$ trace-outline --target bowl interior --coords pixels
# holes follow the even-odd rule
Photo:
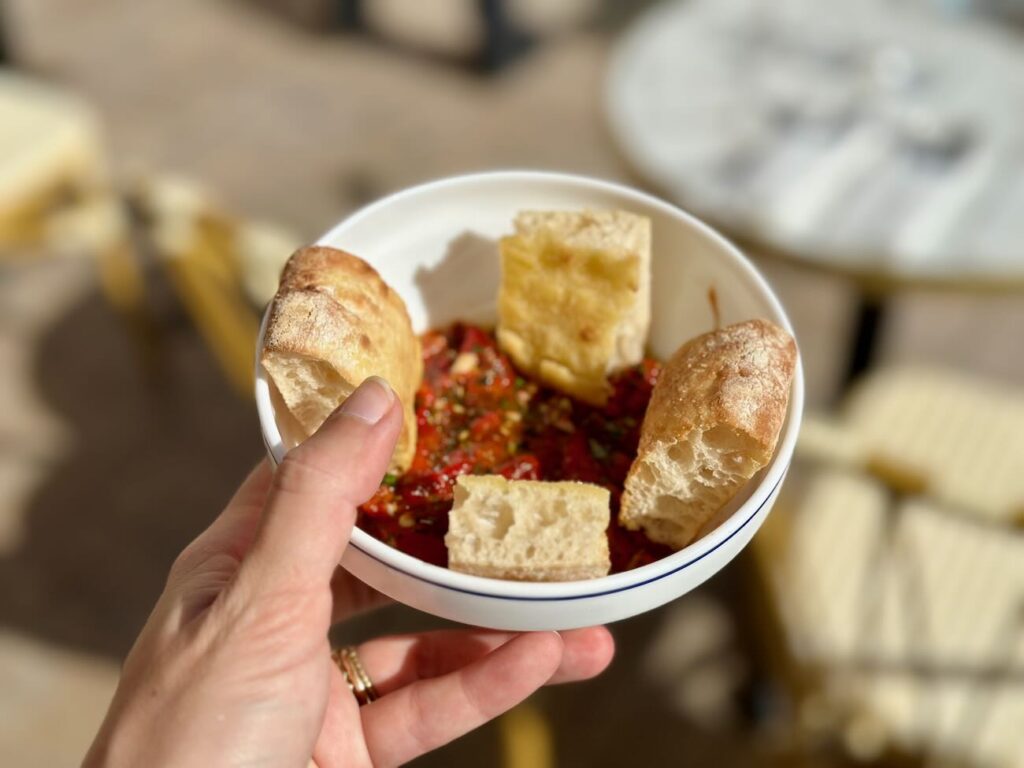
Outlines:
[[[498,238],[510,232],[515,213],[525,209],[622,208],[651,217],[653,226],[651,351],[660,358],[671,354],[684,340],[713,328],[714,318],[707,293],[714,288],[724,324],[760,316],[785,324],[781,310],[742,260],[735,259],[731,248],[709,229],[656,199],[613,185],[556,175],[508,173],[468,177],[412,189],[362,210],[326,234],[319,243],[355,252],[372,263],[405,300],[417,333],[460,319],[493,322],[499,279]]]
[[[770,319],[791,331],[787,317],[765,283],[734,247],[701,222],[655,198],[621,186],[580,177],[530,172],[498,172],[438,181],[395,194],[355,213],[321,238],[318,243],[350,251],[369,261],[405,301],[417,333],[460,319],[493,323],[499,278],[498,238],[510,232],[515,213],[525,209],[620,208],[650,217],[653,225],[652,281],[652,322],[648,348],[656,357],[665,358],[689,338],[712,329],[716,320],[710,296],[715,296],[723,325],[756,317]],[[279,459],[295,439],[288,415],[257,370],[257,398],[271,401],[271,419],[261,417],[269,451]],[[774,463],[788,464],[801,411],[799,371],[797,384]],[[781,475],[784,465],[774,473],[770,463],[715,521],[721,524],[757,492],[767,473]]]

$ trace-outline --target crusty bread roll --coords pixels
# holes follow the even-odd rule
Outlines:
[[[270,314],[261,361],[291,412],[308,435],[316,431],[329,414],[365,379],[373,374],[387,379],[402,403],[404,415],[403,430],[392,459],[391,470],[401,472],[410,465],[416,446],[415,394],[421,380],[423,366],[418,337],[414,333],[403,301],[368,263],[344,251],[316,246],[299,249],[286,263]]]
[[[451,570],[494,578],[529,581],[565,581],[606,576],[610,569],[610,552],[606,533],[610,519],[610,494],[606,488],[576,482],[510,481],[498,475],[476,476],[458,477],[454,490],[454,505],[449,518],[449,530],[445,538]]]
[[[642,529],[651,540],[679,549],[691,543],[703,527],[772,456],[786,412],[797,355],[794,339],[782,329],[765,320],[753,320],[732,325],[697,337],[684,344],[664,366],[654,388],[642,427],[638,453],[627,477],[621,502],[620,521],[627,529]]]
[[[516,233],[501,240],[502,277],[498,300],[498,342],[519,367],[551,386],[597,406],[605,403],[610,392],[608,374],[641,361],[650,320],[650,266],[651,226],[648,218],[622,211],[520,212],[515,221]]]

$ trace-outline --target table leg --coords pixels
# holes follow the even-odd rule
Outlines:
[[[344,29],[351,30],[358,30],[362,28],[364,19],[363,10],[363,4],[362,0],[335,0],[335,23]]]
[[[840,395],[845,394],[856,379],[871,368],[876,361],[879,343],[887,319],[888,309],[887,302],[877,295],[862,292],[858,296],[852,345],[840,389]]]
[[[13,65],[13,56],[12,47],[10,41],[10,29],[5,25],[6,15],[6,10],[4,0],[0,0],[0,65]]]
[[[486,73],[497,73],[531,46],[532,39],[521,31],[510,21],[506,12],[504,0],[478,0],[479,11],[484,22],[485,38],[480,65]]]

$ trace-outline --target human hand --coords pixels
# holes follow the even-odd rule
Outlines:
[[[275,473],[264,462],[249,475],[221,515],[181,553],[172,567],[165,588],[124,665],[122,677],[105,720],[85,761],[85,766],[309,766],[396,765],[440,746],[505,712],[545,684],[585,679],[600,673],[610,661],[614,644],[605,628],[518,634],[466,629],[370,640],[357,650],[381,698],[360,708],[330,656],[327,632],[332,623],[374,603],[374,593],[336,567],[349,538],[358,506],[376,491],[397,439],[403,417],[392,390],[380,380],[365,381],[310,439],[291,451]]]

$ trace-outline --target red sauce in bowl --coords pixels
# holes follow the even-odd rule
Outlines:
[[[376,494],[360,508],[358,525],[376,538],[426,562],[447,566],[447,554],[444,543],[455,480],[460,474],[500,474],[510,479],[576,480],[605,486],[611,493],[612,521],[608,531],[613,572],[628,570],[658,560],[672,551],[649,541],[642,533],[624,530],[616,521],[624,479],[636,454],[642,420],[660,367],[651,359],[612,377],[613,393],[603,408],[593,407],[520,376],[489,331],[460,322],[443,331],[430,331],[423,336],[424,378],[416,397],[418,439],[413,463],[402,477],[387,476]]]

